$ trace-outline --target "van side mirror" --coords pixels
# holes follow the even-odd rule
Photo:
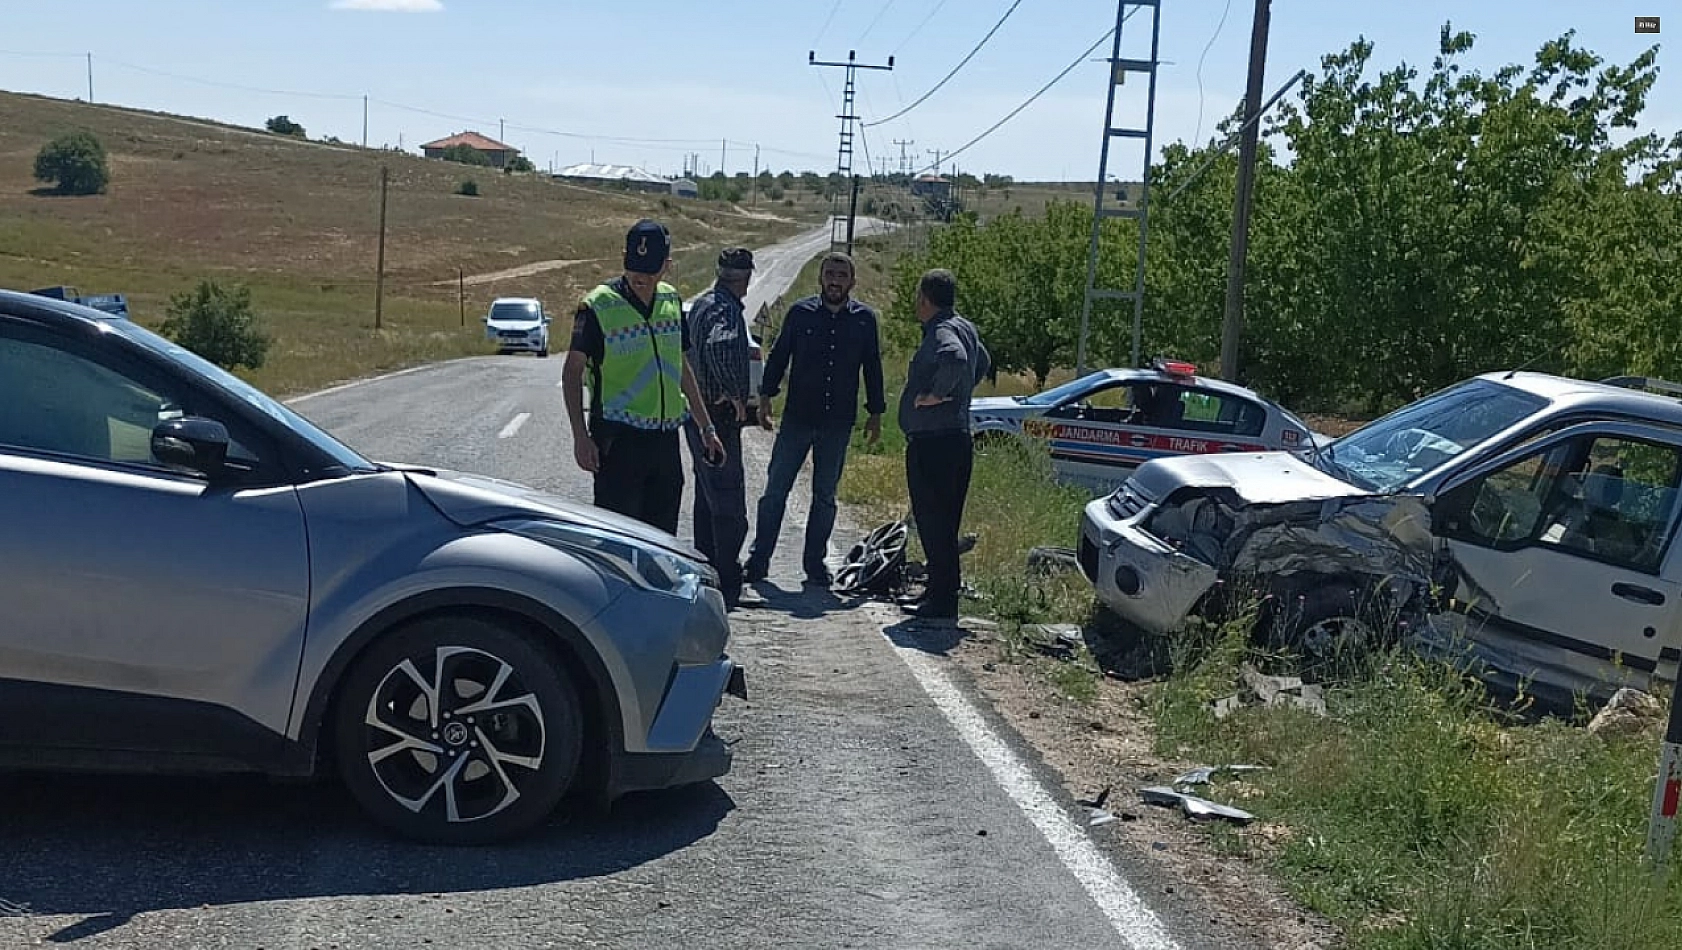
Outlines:
[[[202,475],[214,482],[222,476],[231,437],[225,426],[218,421],[197,417],[184,417],[163,422],[154,428],[150,442],[152,454],[160,463]]]

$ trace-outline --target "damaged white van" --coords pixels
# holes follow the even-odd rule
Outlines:
[[[1543,705],[1568,709],[1578,696],[1597,704],[1622,685],[1651,690],[1654,677],[1674,683],[1682,636],[1682,556],[1675,545],[1682,452],[1682,386],[1634,376],[1594,383],[1535,373],[1505,372],[1476,377],[1427,397],[1331,442],[1306,459],[1285,452],[1172,458],[1148,462],[1115,492],[1085,508],[1078,562],[1104,604],[1147,631],[1168,634],[1223,593],[1253,591],[1267,598],[1263,619],[1305,653],[1321,653],[1396,630],[1425,652],[1466,661],[1494,685],[1523,690]]]

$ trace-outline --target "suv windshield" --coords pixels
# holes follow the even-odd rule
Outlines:
[[[1547,406],[1546,399],[1483,379],[1474,379],[1414,402],[1335,441],[1321,455],[1321,461],[1335,467],[1334,473],[1370,491],[1389,492],[1445,463],[1462,452],[1485,441]]]
[[[494,304],[491,309],[488,319],[492,321],[527,322],[534,322],[539,320],[541,316],[540,309],[534,304]]]
[[[130,340],[185,366],[259,410],[304,438],[348,471],[375,471],[379,467],[341,443],[278,401],[218,366],[131,321],[111,320],[104,324],[109,330],[121,334]]]
[[[1024,397],[1018,397],[1020,403],[1025,405],[1044,406],[1053,406],[1071,397],[1089,390],[1108,377],[1107,373],[1100,371],[1040,393]]]

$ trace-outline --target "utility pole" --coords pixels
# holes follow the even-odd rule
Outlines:
[[[1095,301],[1124,300],[1133,303],[1131,362],[1134,367],[1140,364],[1146,259],[1149,187],[1160,32],[1160,7],[1157,0],[1119,0],[1107,82],[1107,100],[1099,165],[1094,192],[1094,211],[1089,243],[1088,268],[1077,349],[1077,376],[1086,374],[1088,339]],[[1133,289],[1129,290],[1099,287],[1103,224],[1109,218],[1137,220]],[[1143,157],[1139,197],[1134,207],[1105,208],[1111,140],[1118,137],[1142,141]],[[1118,127],[1115,112],[1117,88],[1123,84],[1128,73],[1148,73],[1144,127]],[[1150,46],[1148,59],[1123,58],[1122,53],[1124,25],[1131,16],[1145,7],[1151,8]]]
[[[365,93],[363,97],[363,113],[362,136],[362,147],[366,149],[368,141],[368,126],[369,106],[368,97]]]
[[[939,149],[927,150],[926,153],[934,157],[934,172],[937,176],[941,175],[942,156],[951,154],[949,151],[943,151]]]
[[[721,138],[721,160],[719,170],[721,173],[725,173],[727,161],[727,140]]]
[[[846,234],[846,251],[850,256],[853,252],[854,240],[854,229],[860,184],[859,176],[853,175],[851,185],[851,195]]]
[[[914,140],[893,140],[893,144],[897,145],[900,149],[900,173],[909,175],[912,170],[909,156],[907,153],[907,147],[915,144]]]
[[[1221,377],[1234,383],[1240,380],[1240,351],[1244,314],[1243,298],[1249,226],[1259,133],[1259,124],[1270,16],[1270,0],[1256,0],[1253,24],[1243,126],[1240,149],[1227,289],[1223,321],[1221,356]]]
[[[856,51],[850,51],[846,62],[824,62],[815,60],[815,51],[809,51],[809,66],[840,67],[845,69],[845,81],[841,114],[837,116],[841,121],[837,171],[842,182],[852,178],[853,134],[855,91],[855,70],[860,69],[871,69],[891,71],[894,64],[894,57],[889,55],[886,65],[861,64],[856,61]],[[839,249],[843,242],[837,239],[836,228],[839,223],[832,200],[831,233],[831,251]],[[854,210],[850,208],[846,225],[846,250],[851,253],[854,218]],[[857,182],[854,177],[854,205],[856,205]]]
[[[382,164],[380,179],[380,208],[377,269],[375,320],[374,327],[377,332],[382,326],[383,298],[387,197],[389,174],[389,167]]]
[[[754,168],[751,183],[751,207],[757,207],[757,188],[760,172],[759,173],[760,146],[755,143],[754,156]]]
[[[86,55],[87,61],[88,87],[88,101],[91,105],[94,101],[93,60],[93,54],[89,51]]]
[[[499,132],[498,141],[501,142],[505,140],[505,119],[499,119]]]

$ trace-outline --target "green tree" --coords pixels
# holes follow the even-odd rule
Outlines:
[[[285,115],[279,115],[268,119],[265,125],[268,131],[275,134],[303,138],[307,138],[305,128]]]
[[[86,131],[78,131],[60,136],[44,146],[36,156],[33,172],[36,180],[53,184],[58,193],[66,195],[92,195],[104,192],[109,183],[110,176],[105,148],[96,136]]]
[[[480,151],[464,143],[458,143],[441,151],[440,157],[445,160],[469,165],[489,167],[491,163],[489,159]]]
[[[256,369],[264,364],[272,340],[257,327],[249,288],[244,286],[226,289],[212,281],[203,281],[191,292],[172,295],[166,318],[160,329],[163,335],[207,360],[229,369],[243,366]]]
[[[1295,408],[1377,412],[1477,373],[1522,365],[1591,378],[1621,373],[1677,376],[1682,364],[1682,136],[1632,135],[1656,76],[1653,49],[1619,67],[1575,46],[1570,33],[1542,46],[1529,66],[1510,65],[1485,75],[1464,66],[1474,37],[1446,26],[1428,71],[1402,65],[1375,71],[1372,45],[1363,39],[1323,59],[1320,70],[1265,123],[1258,161],[1244,294],[1243,381]],[[1034,372],[1073,361],[1091,230],[1090,204],[1052,203],[1040,224],[1007,214],[982,227],[963,215],[931,237],[925,253],[907,260],[899,285],[908,310],[920,269],[945,265],[959,275],[963,304],[988,334],[1002,368]],[[1151,169],[1142,355],[1178,355],[1213,369],[1219,361],[1236,158],[1173,143]],[[1119,365],[1132,350],[1132,305],[1099,301],[1093,306],[1091,364]],[[1138,233],[1134,219],[1104,221],[1098,285],[1131,289]],[[1275,142],[1294,156],[1288,166],[1276,159]]]
[[[537,171],[536,165],[529,159],[522,155],[514,155],[506,164],[504,171],[508,173],[532,173]]]

